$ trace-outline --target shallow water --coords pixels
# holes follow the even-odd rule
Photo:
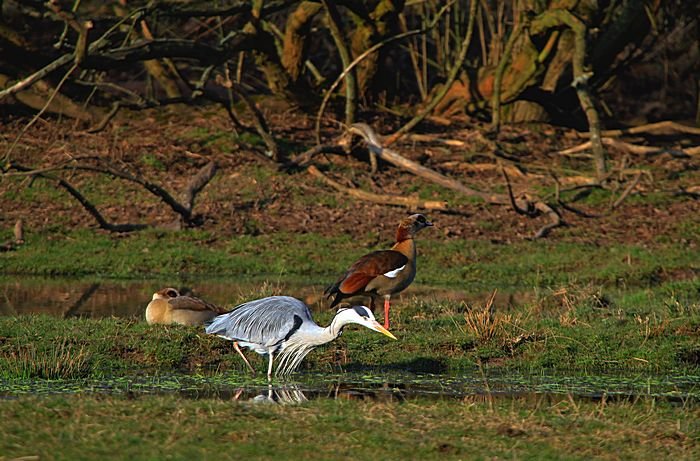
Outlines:
[[[138,317],[144,315],[145,309],[154,292],[166,287],[174,287],[184,294],[189,292],[217,305],[233,307],[238,301],[268,294],[283,294],[297,297],[312,305],[322,303],[323,285],[314,285],[297,280],[275,278],[241,279],[133,280],[94,280],[63,278],[19,277],[0,279],[0,315],[46,314],[64,318],[75,317],[101,318],[114,316],[119,317]],[[397,302],[414,297],[427,297],[481,303],[488,297],[487,293],[473,291],[466,288],[451,288],[429,287],[414,285],[396,297]],[[513,305],[524,301],[529,294],[512,290],[500,290],[496,299],[502,305]]]
[[[314,373],[298,373],[289,380],[282,382],[275,380],[269,385],[264,379],[253,379],[237,374],[207,376],[189,375],[136,376],[94,380],[68,380],[0,381],[0,398],[13,398],[23,395],[79,394],[88,393],[135,396],[158,394],[172,394],[194,399],[209,398],[243,401],[247,400],[291,404],[317,399],[350,400],[373,400],[398,403],[417,399],[448,400],[499,398],[519,398],[559,400],[566,398],[585,399],[623,399],[656,398],[679,403],[696,402],[700,397],[700,376],[593,376],[589,375],[569,376],[558,374],[527,375],[512,373],[491,372],[485,374],[476,370],[472,373],[450,375],[405,373],[401,372],[384,373],[379,372],[330,374]]]

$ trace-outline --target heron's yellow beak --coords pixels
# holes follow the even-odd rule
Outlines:
[[[373,326],[375,330],[395,340],[397,340],[397,338],[390,332],[377,322],[376,323],[375,321]]]

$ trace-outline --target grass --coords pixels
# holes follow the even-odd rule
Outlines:
[[[55,275],[78,276],[83,275],[131,278],[148,275],[199,274],[216,274],[222,276],[255,275],[282,275],[329,280],[345,269],[352,261],[366,252],[384,246],[384,241],[378,245],[376,236],[370,234],[357,240],[345,235],[329,237],[311,233],[305,234],[282,233],[262,235],[241,235],[228,239],[218,238],[207,231],[191,230],[176,232],[152,230],[118,238],[89,230],[71,230],[60,237],[54,228],[50,233],[27,233],[27,243],[17,251],[0,253],[1,273],[17,275]],[[483,288],[498,287],[543,287],[572,282],[607,285],[652,286],[673,276],[679,270],[693,275],[700,271],[697,252],[690,251],[683,242],[660,243],[652,248],[633,244],[602,246],[594,244],[538,241],[523,241],[505,245],[486,241],[458,240],[439,241],[428,235],[419,242],[420,264],[416,282],[434,285],[465,285]],[[343,257],[328,258],[323,248],[331,248]]]
[[[696,405],[678,406],[651,399],[639,401],[575,401],[565,397],[553,399],[491,399],[486,396],[471,396],[460,401],[416,399],[400,404],[391,401],[363,400],[315,400],[299,406],[264,405],[215,399],[190,400],[172,396],[113,397],[94,396],[58,397],[6,400],[0,408],[3,425],[0,443],[1,460],[30,455],[49,460],[78,459],[300,459],[505,459],[581,460],[590,459],[697,459],[700,455],[700,411]]]
[[[353,328],[335,342],[314,352],[307,357],[302,369],[326,372],[363,369],[458,373],[481,366],[531,372],[543,370],[584,373],[630,372],[655,374],[671,372],[697,374],[700,364],[700,307],[696,295],[700,282],[688,281],[648,288],[601,291],[588,285],[568,285],[549,291],[533,290],[519,302],[509,301],[508,294],[494,300],[487,295],[472,304],[424,296],[395,302],[392,311],[392,329],[399,339],[397,344],[366,329]],[[47,316],[0,317],[0,375],[7,379],[48,378],[89,378],[136,373],[158,374],[175,372],[204,373],[229,371],[245,374],[243,364],[226,341],[207,335],[195,327],[146,325],[142,319],[63,319]],[[315,319],[321,326],[329,323],[334,312],[315,305]],[[250,352],[250,357],[258,368],[263,368],[265,360]],[[259,297],[262,292],[241,298]]]

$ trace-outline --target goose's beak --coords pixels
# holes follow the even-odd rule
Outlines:
[[[397,338],[390,332],[377,322],[375,321],[372,325],[371,327],[372,329],[381,333],[395,340],[397,340]]]

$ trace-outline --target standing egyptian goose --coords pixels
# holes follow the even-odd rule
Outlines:
[[[390,250],[375,251],[364,256],[351,265],[344,275],[324,291],[327,297],[335,296],[330,307],[334,306],[344,299],[359,295],[370,296],[372,309],[376,297],[380,296],[384,298],[384,328],[389,329],[389,313],[391,296],[402,291],[410,285],[416,276],[416,246],[413,238],[418,232],[426,227],[433,226],[422,214],[414,214],[402,220],[399,224],[396,236],[396,242]]]

